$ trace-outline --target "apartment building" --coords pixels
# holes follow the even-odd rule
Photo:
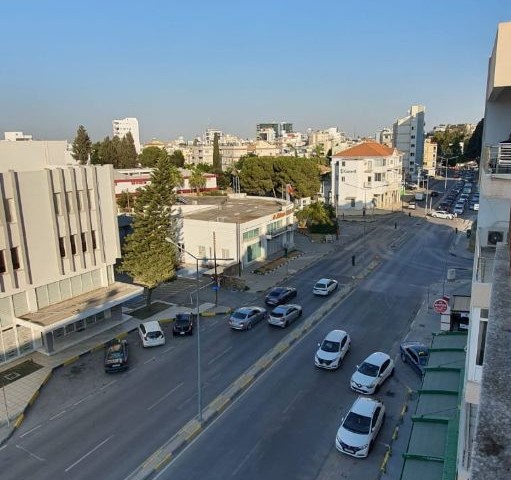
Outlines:
[[[331,194],[330,203],[336,206],[338,214],[360,214],[364,215],[372,209],[382,209],[393,210],[401,207],[400,193],[402,180],[402,154],[395,149],[373,142],[365,142],[333,155],[331,165]]]
[[[36,350],[46,354],[51,354],[123,321],[122,302],[142,293],[142,288],[117,282],[114,278],[114,266],[120,254],[117,220],[113,192],[113,170],[111,166],[70,166],[45,164],[45,157],[35,155],[43,142],[11,142],[23,152],[28,153],[27,146],[32,145],[32,154],[20,161],[20,154],[12,156],[0,149],[0,363],[10,361]]]
[[[130,132],[133,138],[137,154],[140,154],[141,150],[140,138],[139,131],[139,124],[137,119],[132,117],[128,117],[123,119],[113,120],[112,124],[113,130],[113,135],[122,138],[129,132]]]
[[[425,118],[425,107],[421,105],[412,105],[406,116],[397,120],[393,125],[393,147],[403,153],[403,166],[404,172],[407,178],[416,179],[418,172],[422,169],[423,165],[424,134]]]
[[[437,144],[430,139],[432,138],[426,138],[424,141],[424,150],[423,165],[422,170],[429,175],[435,175],[436,171],[437,163]]]
[[[386,146],[391,147],[393,146],[393,130],[389,128],[384,128],[382,129],[377,131],[375,135],[375,141]]]
[[[469,335],[465,373],[465,387],[463,401],[461,405],[458,448],[458,480],[502,479],[509,478],[511,469],[511,420],[510,409],[511,385],[508,373],[511,369],[511,337],[510,332],[511,304],[511,272],[509,230],[511,206],[511,143],[506,143],[511,131],[511,22],[499,23],[493,50],[489,61],[485,107],[485,117],[479,179],[480,183],[480,209],[478,213],[471,298]]]
[[[293,133],[293,124],[288,122],[269,122],[267,123],[261,123],[256,125],[256,139],[270,142],[282,137],[283,133]]]
[[[22,133],[24,132],[4,132],[4,137],[5,141],[31,141],[32,139],[32,135],[26,135]]]

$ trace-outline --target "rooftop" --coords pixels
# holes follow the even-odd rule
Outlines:
[[[346,150],[336,153],[333,157],[385,157],[393,155],[394,149],[378,143],[374,142],[366,142],[354,146]]]

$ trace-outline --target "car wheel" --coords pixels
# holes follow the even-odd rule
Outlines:
[[[284,327],[282,328],[287,328],[289,325],[289,321],[286,320],[285,324],[284,322]]]
[[[390,373],[389,376],[389,377],[393,377],[394,376],[395,368],[393,368]]]
[[[252,328],[252,324],[250,321],[247,325],[247,330],[250,330]]]
[[[406,357],[404,353],[401,353],[401,360],[405,363],[407,363],[407,361]]]

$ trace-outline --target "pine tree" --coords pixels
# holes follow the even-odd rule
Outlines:
[[[151,176],[151,183],[141,190],[134,206],[133,232],[127,236],[123,249],[123,258],[119,270],[128,274],[138,283],[145,287],[147,293],[146,300],[147,306],[150,306],[152,292],[158,285],[175,277],[178,256],[174,245],[165,239],[176,239],[175,226],[171,216],[171,209],[176,200],[174,188],[182,182],[182,178],[176,168],[172,166],[167,156],[159,160]]]
[[[138,157],[132,134],[129,131],[122,139],[120,145],[119,158],[120,168],[135,168],[138,164]]]
[[[77,130],[77,134],[72,145],[73,150],[72,157],[76,160],[83,165],[88,163],[92,147],[92,143],[90,138],[84,126],[80,124]]]
[[[222,171],[222,160],[219,147],[219,134],[215,132],[214,136],[213,151],[213,169],[214,173],[221,173]]]

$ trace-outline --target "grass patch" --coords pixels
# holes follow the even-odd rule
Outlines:
[[[0,373],[0,388],[5,386],[40,369],[42,366],[36,363],[31,360],[27,360]]]
[[[144,320],[150,317],[155,314],[160,312],[170,307],[165,303],[154,301],[156,302],[152,302],[150,306],[145,306],[141,308],[135,310],[130,313],[133,317],[138,318],[136,319]]]

